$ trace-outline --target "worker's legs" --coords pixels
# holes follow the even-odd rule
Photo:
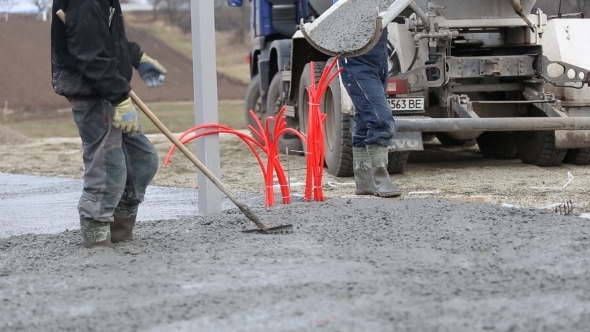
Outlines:
[[[90,99],[76,99],[70,101],[72,106],[74,119],[77,124],[83,147],[84,173],[83,191],[78,204],[83,242],[86,247],[101,245],[110,246],[110,223],[114,221],[113,215],[125,188],[126,176],[126,167],[125,158],[122,146],[122,131],[112,126],[112,120],[113,108],[106,102],[98,98]]]
[[[363,147],[371,145],[389,146],[396,131],[395,122],[392,115],[391,110],[386,98],[385,86],[388,76],[387,30],[385,30],[376,46],[370,51],[360,56],[340,59],[340,65],[344,68],[341,77],[344,85],[355,106],[354,120],[355,124],[353,135],[353,147]]]
[[[85,246],[89,247],[97,245],[110,245],[111,235],[115,235],[113,241],[120,240],[119,232],[111,233],[111,228],[121,216],[127,220],[125,235],[129,236],[135,222],[137,207],[143,200],[146,188],[157,171],[158,159],[155,149],[149,140],[139,131],[135,136],[131,137],[112,126],[113,106],[103,100],[97,98],[71,100],[75,122],[78,127],[83,146],[84,153],[83,157],[85,166],[84,187],[78,206],[80,216],[83,240]],[[133,224],[129,226],[130,218]]]
[[[387,169],[388,165],[388,147],[397,130],[391,110],[386,98],[386,93],[385,89],[388,78],[387,30],[385,30],[376,46],[366,54],[356,57],[341,59],[340,64],[344,68],[341,77],[345,87],[355,106],[353,140],[353,164],[356,186],[356,194],[363,195],[369,195],[373,194],[384,197],[395,197],[401,195],[401,190],[391,182]]]
[[[111,224],[111,230],[112,242],[118,242],[132,239],[132,231],[135,225],[137,214],[139,204],[143,202],[146,189],[158,170],[158,157],[156,149],[146,136],[142,133],[140,128],[137,134],[132,136],[123,133],[123,150],[125,157],[127,173],[127,177],[124,191],[121,199],[117,207],[114,212],[114,223]]]

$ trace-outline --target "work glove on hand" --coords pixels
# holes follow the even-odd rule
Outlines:
[[[127,98],[127,99],[115,106],[115,113],[113,119],[113,126],[116,128],[121,129],[124,133],[128,133],[131,137],[137,133],[139,127],[139,123],[136,110],[132,103],[131,98]]]
[[[141,58],[138,67],[138,71],[142,79],[149,88],[161,86],[165,78],[167,71],[159,62],[152,58],[148,56],[144,53]]]

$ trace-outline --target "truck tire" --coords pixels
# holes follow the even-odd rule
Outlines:
[[[400,151],[398,152],[389,152],[388,157],[388,173],[392,175],[397,174],[401,174],[404,172],[407,162],[409,155],[409,151]]]
[[[259,119],[263,124],[267,116],[267,112],[262,109],[262,105],[260,89],[260,79],[259,75],[255,75],[248,86],[246,93],[245,100],[244,113],[246,117],[247,124],[257,128],[257,126],[255,122],[250,115],[249,111],[254,110]],[[260,142],[262,141],[252,133],[250,134]]]
[[[518,155],[523,163],[544,167],[557,166],[561,165],[567,153],[567,149],[559,149],[555,147],[555,136],[554,131],[525,131],[521,132],[515,132],[514,135]]]
[[[575,165],[590,165],[590,148],[578,148],[576,149],[568,149],[568,151],[564,159],[564,163],[567,163]]]
[[[451,147],[457,147],[461,146],[468,147],[474,146],[476,144],[475,140],[458,140],[445,133],[436,133],[435,135],[440,142],[442,146]]]
[[[512,132],[483,132],[476,140],[480,150],[485,158],[502,159],[512,159],[516,157],[518,153]]]
[[[273,117],[277,115],[284,103],[281,98],[280,93],[280,85],[282,81],[282,77],[281,73],[276,73],[270,84],[267,96],[267,105],[268,109],[267,116]],[[278,145],[279,150],[281,153],[285,153],[287,148],[291,151],[303,151],[303,146],[300,138],[293,134],[287,133],[279,138]],[[286,117],[287,126],[291,128],[296,128],[298,124],[296,119],[290,117]],[[275,127],[271,127],[271,129]]]
[[[341,94],[339,80],[335,79],[328,88],[320,106],[321,110],[327,114],[325,126],[325,163],[329,174],[338,177],[349,177],[353,175],[352,161],[353,157],[352,152],[352,134],[350,116],[341,112]],[[306,134],[309,110],[307,89],[311,84],[311,68],[309,62],[303,70],[300,81],[298,100],[299,123],[300,131]],[[325,62],[315,62],[315,83],[318,83],[326,64]]]
[[[403,173],[405,169],[409,155],[409,151],[398,151],[394,152],[388,152],[388,165],[387,170],[390,175],[399,174]],[[388,58],[389,76],[396,76],[402,72],[401,64],[397,52],[394,53],[395,47],[390,40],[388,42]]]

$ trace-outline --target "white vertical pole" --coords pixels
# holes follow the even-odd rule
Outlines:
[[[209,0],[191,0],[191,17],[194,95],[195,118],[196,126],[208,123],[218,123],[218,112],[216,62],[216,53],[214,11],[214,2]],[[199,211],[204,214],[221,213],[221,191],[198,170],[198,203]],[[220,178],[219,135],[210,135],[196,140],[197,157],[216,177]]]

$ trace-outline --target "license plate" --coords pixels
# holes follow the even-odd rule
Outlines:
[[[416,98],[394,98],[388,99],[389,104],[392,111],[424,111],[424,97],[418,97]]]

